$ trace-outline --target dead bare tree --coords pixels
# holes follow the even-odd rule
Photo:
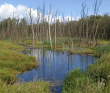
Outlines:
[[[73,54],[73,41],[71,36],[71,54]],[[71,30],[72,28],[72,12],[71,15],[71,25],[70,23],[71,26]],[[73,33],[72,32],[74,31],[71,31],[72,35]]]
[[[37,31],[36,32],[36,38],[38,43],[40,33],[39,30],[39,28],[40,16],[39,8],[37,6],[36,14],[37,12],[37,26],[36,24],[37,28],[36,26]]]
[[[99,9],[102,1],[99,1],[99,2],[96,0],[95,0],[93,8],[94,8],[94,16],[95,16],[93,25],[92,29],[93,37],[93,45],[95,45],[96,40],[96,36],[99,23],[100,22],[96,23],[96,18],[98,15]],[[96,24],[96,29],[95,27]]]
[[[33,46],[34,44],[34,35],[33,22],[32,12],[31,7],[29,13],[30,19],[30,23],[32,32],[33,42]]]
[[[85,37],[85,27],[84,29],[85,21],[85,12],[86,4],[84,3],[82,3],[82,25],[83,37]]]
[[[42,24],[43,30],[42,34],[43,32],[42,36],[42,40],[44,41],[44,34],[45,26],[44,22],[45,16],[45,1],[43,4],[43,14],[42,12],[43,23]]]
[[[50,26],[50,13],[48,9],[48,22],[49,28],[49,32],[50,44],[52,50],[52,42],[51,37]]]
[[[55,50],[56,48],[56,20],[57,12],[55,12],[55,5],[54,8],[54,18],[55,30]]]
[[[88,10],[87,8],[87,12],[86,23],[86,42],[88,45],[88,38],[89,40],[88,35]]]
[[[64,36],[64,23],[65,21],[64,16],[64,12],[62,15],[63,20],[62,23],[62,30],[61,34],[62,42],[63,52],[64,54],[64,38],[63,40]]]

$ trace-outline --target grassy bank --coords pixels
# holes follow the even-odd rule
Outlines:
[[[71,72],[68,77],[66,77],[63,88],[63,93],[109,93],[110,91],[110,44],[105,44],[107,45],[104,45],[99,48],[97,47],[94,49],[97,56],[97,53],[101,56],[100,59],[97,60],[96,63],[89,66],[85,73],[82,73],[80,70],[76,69]]]
[[[23,49],[23,47],[18,45],[13,44],[11,41],[5,41],[1,40],[0,43],[0,93],[27,93],[28,90],[28,93],[37,93],[35,92],[41,93],[45,93],[49,92],[49,82],[40,81],[32,82],[21,84],[18,83],[14,84],[13,83],[17,81],[17,79],[16,75],[33,68],[36,68],[38,65],[37,61],[36,63],[36,58],[32,56],[24,55],[18,53],[18,51],[24,50]],[[13,85],[10,85],[11,84]],[[47,92],[44,92],[45,91]]]
[[[93,53],[97,51],[94,50],[97,50],[95,47],[99,46],[104,45],[109,43],[109,41],[102,40],[98,40],[98,42],[97,46],[96,45],[97,41],[94,45],[92,41],[89,41],[88,44],[87,44],[85,39],[81,39],[80,43],[79,40],[79,38],[74,38],[73,40],[72,38],[73,46],[73,53],[82,54],[95,54]],[[19,40],[19,44],[29,47],[33,47],[33,46],[38,48],[42,48],[51,49],[50,46],[50,41],[47,41],[45,38],[45,40],[41,42],[42,41],[36,41],[35,39],[34,46],[32,40],[30,39],[25,40],[21,39],[23,40]],[[62,50],[71,51],[71,40],[68,40],[68,38],[63,38],[63,42],[62,43],[62,38],[57,38],[56,46],[56,50]],[[52,49],[55,49],[55,42],[53,38],[52,43]],[[98,56],[100,54],[96,53],[98,54],[94,53],[97,54],[94,56]]]
[[[35,81],[33,82],[24,83],[22,84],[16,83],[12,85],[7,84],[9,85],[5,84],[7,83],[0,82],[0,93],[50,93],[49,86],[49,82],[39,81]]]

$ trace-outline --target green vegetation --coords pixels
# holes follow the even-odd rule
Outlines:
[[[100,56],[105,53],[109,53],[110,51],[110,43],[106,44],[103,44],[105,45],[95,47],[91,47],[92,51],[93,50],[95,54],[95,56],[101,57]]]
[[[81,72],[80,70],[76,69],[74,70],[73,70],[65,80],[63,88],[63,93],[104,93],[104,87],[104,83],[101,81],[94,82],[92,79],[92,78],[89,77]],[[107,92],[105,92],[105,93],[109,93]]]
[[[8,40],[4,40],[6,41],[1,40],[0,43],[0,93],[27,93],[28,90],[28,93],[45,93],[49,92],[49,82],[41,81],[37,81],[26,83],[21,84],[17,83],[14,83],[17,81],[17,77],[16,75],[33,68],[36,68],[38,65],[37,61],[36,63],[36,58],[32,56],[24,55],[18,53],[18,51],[23,50],[23,47],[22,47],[18,45],[12,44],[13,43]]]
[[[39,81],[34,81],[32,82],[24,83],[22,84],[16,83],[12,85],[8,85],[2,82],[0,82],[0,93],[50,93],[49,86],[49,82]]]
[[[98,45],[96,46],[95,47],[96,43],[94,44],[88,45],[93,42],[91,41],[89,41],[87,45],[85,38],[84,40],[82,37],[80,44],[80,47],[79,44],[79,39],[78,38],[74,38],[73,40],[72,38],[73,46],[73,53],[82,54],[90,54],[98,57],[101,56],[101,53],[98,53],[102,51],[99,51],[103,49],[102,48],[106,46],[107,44],[108,48],[105,49],[109,49],[109,46],[108,47],[109,42],[110,41],[104,40],[98,40]],[[34,47],[32,46],[39,48],[37,47],[42,48],[46,48],[50,49],[51,48],[50,45],[50,41],[44,40],[46,41],[39,41],[35,42],[34,46],[32,43],[32,39],[27,39],[29,40],[24,41],[26,40],[21,40],[20,39],[19,44],[30,47]],[[63,43],[61,38],[58,38],[56,44],[56,50],[62,50],[71,51],[71,42],[67,39],[69,38],[63,38]],[[55,45],[54,42],[55,44],[54,38],[52,41],[53,49],[55,49]],[[107,51],[109,50],[105,50],[103,52]]]
[[[69,76],[65,78],[65,80],[63,88],[63,93],[109,93],[110,89],[110,51],[109,47],[110,49],[110,44],[106,44],[106,45],[101,46],[102,53],[100,59],[98,59],[96,63],[89,66],[85,73],[83,73],[79,70],[77,69],[73,70],[70,74],[69,72]],[[98,50],[97,50],[98,52],[100,51]],[[99,48],[94,48],[97,49]]]
[[[16,76],[15,75],[22,72],[30,69],[35,68],[38,66],[38,62],[37,64],[35,57],[24,55],[18,53],[15,51],[18,51],[24,48],[20,47],[22,46],[15,45],[10,42],[0,41],[0,79],[3,81],[7,81],[7,83],[14,82],[16,80]]]
[[[0,88],[1,86],[1,90],[0,92],[4,92],[6,93],[7,91],[11,93],[13,92],[15,93],[20,91],[25,93],[27,89],[28,92],[32,91],[37,90],[36,84],[38,84],[38,82],[33,83],[20,84],[15,84],[10,86],[10,84],[13,84],[17,79],[16,74],[19,74],[23,72],[32,68],[35,68],[39,65],[36,61],[35,57],[24,55],[17,53],[19,51],[23,49],[21,46],[17,46],[19,45],[23,45],[27,47],[36,47],[53,49],[70,51],[71,53],[88,54],[93,54],[98,57],[101,57],[96,63],[88,67],[87,71],[84,73],[76,69],[70,73],[68,77],[67,76],[64,84],[63,91],[64,93],[68,92],[95,93],[102,93],[110,91],[110,83],[109,79],[110,75],[110,45],[109,41],[104,41],[105,40],[110,40],[110,18],[109,14],[104,14],[103,16],[98,14],[101,3],[101,1],[95,0],[93,6],[94,14],[92,15],[88,15],[89,12],[86,3],[82,3],[81,16],[82,17],[78,20],[72,20],[74,19],[68,17],[68,22],[63,13],[61,11],[61,13],[54,8],[50,7],[48,11],[48,17],[44,15],[47,14],[45,3],[43,3],[43,7],[39,6],[38,6],[36,14],[37,14],[37,18],[33,20],[31,7],[28,12],[29,13],[25,12],[26,16],[24,16],[20,19],[13,16],[6,19],[2,18],[1,17],[0,26],[0,39],[5,39],[5,41],[0,41],[0,75],[1,83]],[[41,87],[40,91],[38,89],[38,92],[42,93],[41,92],[48,91],[48,85],[45,81],[43,84],[47,84],[42,86],[42,82],[40,82],[42,87]],[[49,11],[53,11],[54,9],[54,18],[50,16],[53,15],[53,12],[49,12]],[[11,44],[11,40],[13,43],[17,43],[18,45]],[[16,91],[10,91],[14,89]],[[54,22],[51,21],[54,19]],[[31,85],[32,84],[32,88],[31,90]],[[35,89],[33,87],[34,85]],[[103,40],[102,42],[101,39]]]

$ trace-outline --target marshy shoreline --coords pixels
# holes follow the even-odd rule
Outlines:
[[[33,68],[37,68],[38,66],[38,62],[37,62],[35,57],[26,55],[19,54],[18,51],[20,51],[24,49],[23,46],[16,45],[14,44],[10,41],[8,41],[0,40],[0,89],[1,87],[0,92],[3,93],[16,93],[20,92],[24,93],[31,92],[37,93],[35,92],[44,93],[50,92],[49,86],[49,82],[45,81],[37,81],[25,83],[21,83],[21,85],[18,80],[16,75],[24,72],[29,70]],[[14,83],[17,82],[19,83]]]
[[[68,77],[65,77],[65,81],[63,87],[63,93],[79,93],[77,92],[84,93],[109,93],[110,89],[110,76],[109,78],[110,74],[110,43],[103,45],[99,47],[94,48],[94,54],[99,57],[100,57],[95,63],[91,65],[87,68],[86,72],[83,72],[78,69],[75,69],[69,73]]]
[[[0,53],[1,51],[0,58],[0,80],[1,78],[0,85],[1,89],[0,92],[5,93],[16,93],[20,92],[27,93],[27,89],[31,92],[36,93],[36,91],[40,92],[41,93],[51,93],[50,88],[49,90],[50,83],[47,81],[40,80],[32,82],[22,83],[13,83],[17,81],[17,79],[16,75],[25,72],[23,71],[27,71],[33,68],[37,68],[38,66],[38,62],[36,62],[36,58],[32,56],[24,55],[18,53],[18,51],[20,51],[24,49],[24,47],[18,44],[19,45],[14,44],[10,41],[2,40],[0,40]],[[87,69],[85,73],[84,73],[77,69],[74,70],[70,72],[68,77],[65,77],[65,79],[63,87],[63,93],[69,92],[73,92],[78,93],[76,92],[81,91],[81,93],[89,92],[90,93],[96,92],[103,93],[108,93],[110,89],[109,88],[110,81],[109,77],[110,73],[110,62],[109,64],[110,58],[110,49],[109,51],[110,44],[108,43],[103,45],[99,47],[101,48],[97,47],[86,48],[86,50],[82,50],[83,48],[80,50],[78,52],[76,48],[74,52],[74,53],[81,54],[86,54],[91,53],[101,58],[94,63],[96,64],[90,65]],[[57,48],[56,51],[61,51],[65,50],[66,51],[71,51],[68,49]],[[50,47],[44,47],[47,49]],[[29,45],[28,47],[30,47]],[[41,48],[43,48],[42,46]],[[90,52],[87,52],[88,51]]]

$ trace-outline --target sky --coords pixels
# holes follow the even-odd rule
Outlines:
[[[52,5],[52,7],[51,11],[54,12],[54,5],[55,7],[55,11],[56,9],[59,13],[59,17],[60,15],[59,19],[63,14],[64,14],[66,21],[69,16],[70,18],[72,13],[72,15],[73,21],[76,17],[77,21],[81,16],[81,10],[82,6],[81,6],[83,2],[86,3],[86,10],[87,8],[89,12],[87,13],[90,15],[94,14],[93,13],[93,9],[94,1],[96,0],[0,0],[0,17],[3,18],[3,17],[6,18],[10,16],[12,17],[13,15],[13,11],[15,12],[15,16],[19,16],[21,18],[25,15],[27,14],[23,13],[27,10],[29,10],[30,6],[32,8],[33,14],[34,19],[37,15],[36,16],[36,11],[34,10],[38,9],[36,8],[40,6],[42,9],[43,5],[43,1],[45,3],[46,11],[49,9],[50,9],[50,5]],[[100,15],[104,15],[106,13],[110,13],[110,0],[102,0],[102,1],[101,5],[99,9],[99,13]],[[99,3],[100,0],[98,0]],[[48,15],[46,14],[45,14],[46,16]],[[40,12],[42,15],[41,11]]]

